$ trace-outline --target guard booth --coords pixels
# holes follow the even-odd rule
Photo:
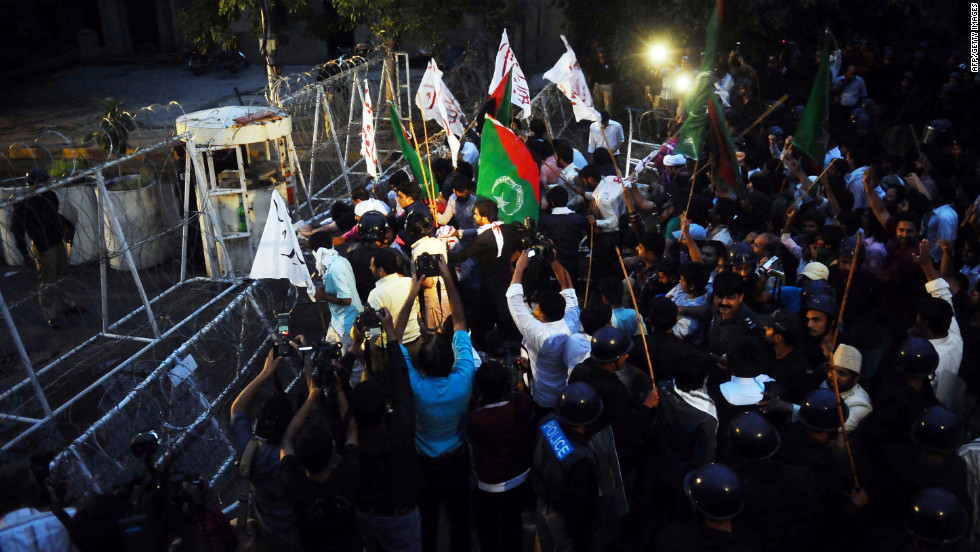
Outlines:
[[[231,106],[193,112],[176,119],[176,132],[188,135],[185,141],[187,149],[185,176],[193,173],[208,275],[213,278],[234,275],[245,276],[249,273],[265,225],[273,190],[277,190],[286,202],[296,208],[295,183],[298,161],[291,136],[292,126],[291,117],[284,110],[263,106]],[[188,210],[190,178],[185,180],[184,209]],[[184,249],[188,238],[185,224]]]

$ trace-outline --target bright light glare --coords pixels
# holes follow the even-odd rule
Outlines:
[[[693,83],[693,79],[691,75],[687,73],[681,73],[676,75],[673,85],[676,91],[682,93],[687,92],[692,87]]]
[[[649,45],[647,53],[651,62],[658,65],[666,62],[669,56],[669,51],[665,44],[660,43]]]

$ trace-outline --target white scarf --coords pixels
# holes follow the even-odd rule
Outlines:
[[[566,215],[574,213],[572,210],[566,207],[556,207],[551,210],[551,215]]]
[[[316,261],[317,270],[321,275],[325,275],[328,273],[334,259],[338,254],[335,249],[329,249],[320,247],[316,252],[313,253]]]
[[[482,225],[477,229],[477,235],[484,233],[487,229],[492,230],[497,246],[497,258],[501,257],[503,248],[503,237],[500,228],[501,222],[497,221],[488,224]]]
[[[687,392],[677,388],[674,382],[675,393],[691,406],[711,416],[717,421],[718,418],[716,406],[712,400],[707,394],[705,388],[698,389],[692,392]]]

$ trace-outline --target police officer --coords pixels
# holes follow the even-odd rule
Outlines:
[[[879,445],[890,442],[905,440],[908,435],[908,430],[918,414],[927,408],[939,403],[928,380],[934,374],[939,362],[939,357],[934,347],[929,341],[919,337],[913,337],[905,340],[900,347],[894,360],[894,369],[892,373],[883,374],[881,382],[874,397],[874,410],[868,416],[858,429],[874,450]]]
[[[653,410],[659,403],[659,394],[652,384],[648,374],[627,363],[627,356],[633,345],[633,340],[621,330],[611,326],[604,326],[594,333],[591,344],[591,356],[576,367],[569,377],[569,383],[586,382],[600,395],[604,405],[603,413],[591,429],[595,430],[610,425],[615,436],[617,451],[625,472],[633,470],[638,464],[642,444],[652,424]]]
[[[720,356],[725,355],[733,342],[740,336],[750,335],[762,338],[765,330],[758,321],[754,312],[745,304],[746,296],[746,288],[743,279],[737,274],[730,271],[725,271],[720,273],[715,277],[713,298],[714,312],[708,333],[710,353]]]
[[[735,472],[740,476],[745,490],[745,510],[740,518],[753,532],[760,550],[805,550],[821,532],[819,500],[820,494],[817,479],[809,470],[784,462],[776,457],[781,448],[781,436],[766,417],[756,412],[744,412],[735,417],[727,430],[719,435],[729,444],[722,449]]]
[[[821,294],[810,298],[805,302],[803,311],[806,318],[807,339],[804,350],[811,365],[818,365],[829,361],[833,351],[834,343],[834,335],[840,310],[840,306],[833,296]]]
[[[603,412],[603,402],[596,391],[586,383],[579,382],[568,385],[559,398],[555,413],[544,416],[539,423],[532,470],[532,488],[537,496],[535,549],[544,551],[565,550],[584,552],[591,551],[594,525],[598,516],[598,479],[596,458],[589,446],[586,427],[595,422]]]
[[[929,550],[945,549],[961,541],[967,534],[970,524],[968,512],[961,501],[946,489],[934,487],[919,492],[907,508],[905,523],[906,532],[914,539],[913,545],[914,549]]]
[[[733,525],[733,520],[744,508],[744,493],[740,477],[731,469],[723,464],[715,463],[692,471],[684,479],[684,488],[697,518],[693,521],[668,525],[657,535],[655,549],[661,552],[691,552],[714,551],[738,552],[755,550],[743,537],[737,527]]]
[[[50,190],[39,194],[32,194],[27,198],[16,203],[13,208],[10,228],[15,238],[15,245],[27,263],[32,255],[37,267],[39,288],[38,295],[41,310],[50,328],[55,329],[62,327],[58,316],[63,312],[84,312],[70,295],[58,287],[57,283],[66,273],[68,266],[68,250],[65,244],[66,225],[68,221],[59,214],[59,201],[54,191]],[[27,174],[26,179],[29,186],[36,187],[50,181],[50,176],[43,169],[33,168]],[[25,235],[29,238],[31,249],[30,253]]]

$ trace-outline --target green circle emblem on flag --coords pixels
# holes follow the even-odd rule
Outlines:
[[[524,204],[524,192],[521,186],[514,179],[507,175],[503,175],[496,179],[491,190],[491,195],[498,205],[499,210],[508,216],[513,215],[521,210]]]

